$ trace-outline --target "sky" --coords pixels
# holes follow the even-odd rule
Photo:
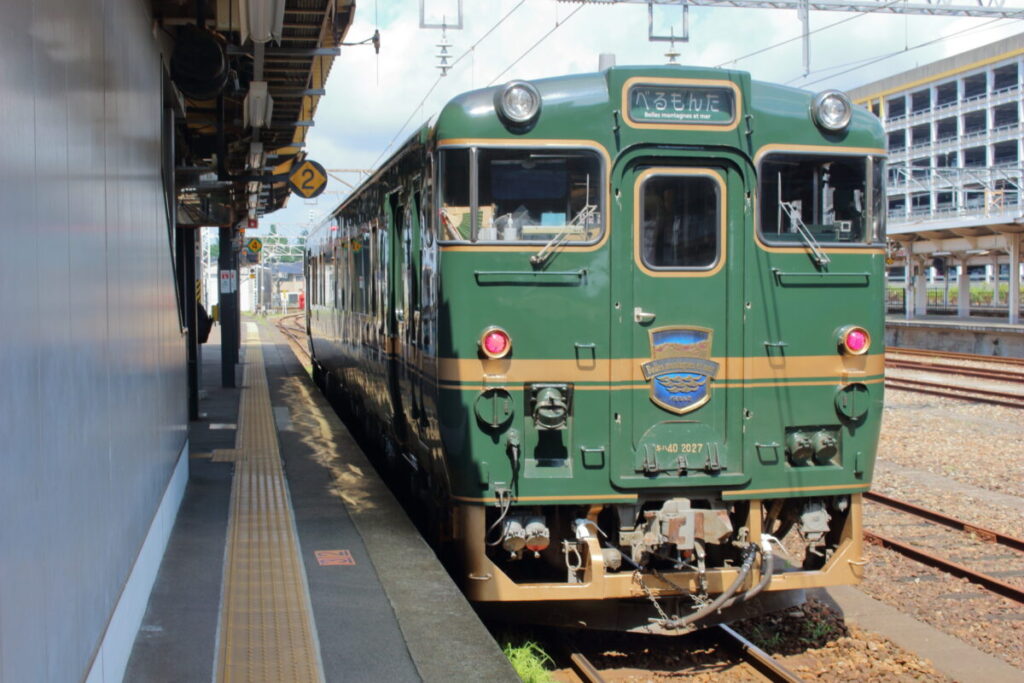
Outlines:
[[[343,47],[335,61],[305,146],[309,157],[330,169],[371,169],[377,167],[420,125],[441,110],[443,104],[459,93],[509,81],[597,71],[600,53],[614,53],[618,65],[664,64],[671,43],[648,41],[648,8],[642,4],[585,4],[547,0],[464,0],[462,30],[425,29],[418,26],[421,1],[429,23],[456,24],[458,0],[357,0],[356,16],[345,42],[359,42],[380,29],[381,48],[378,56],[370,46]],[[800,23],[795,10],[761,10],[718,7],[690,7],[688,41],[674,43],[679,63],[746,70],[755,78],[818,91],[830,88],[849,89],[1013,35],[1024,33],[1024,21],[829,12],[810,13],[810,71],[804,72]],[[344,199],[349,187],[333,178],[322,196],[310,201],[293,195],[285,208],[261,218],[257,234],[266,234],[273,223],[279,233],[292,236],[316,224]],[[655,34],[680,34],[682,27],[680,7],[659,7],[654,16]],[[442,79],[436,66],[442,41],[455,65]],[[983,0],[987,3],[1024,9],[1024,0]],[[349,184],[358,185],[358,173],[336,173]],[[951,0],[958,5],[976,5],[976,0]]]

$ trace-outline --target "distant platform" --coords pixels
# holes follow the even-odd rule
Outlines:
[[[200,405],[201,419],[189,425],[192,454],[188,487],[128,666],[125,681],[403,681],[518,680],[500,649],[299,363],[279,332],[269,324],[244,323],[244,375],[238,389],[221,389],[218,347],[211,343],[203,349],[205,397]]]
[[[1012,325],[996,318],[986,317],[965,317],[932,315],[922,316],[909,320],[899,315],[889,315],[886,319],[886,345],[892,346],[1020,358],[1024,358],[1024,325]]]

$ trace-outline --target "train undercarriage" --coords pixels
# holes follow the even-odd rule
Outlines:
[[[517,509],[499,520],[500,511],[472,505],[458,505],[454,511],[454,530],[461,553],[461,577],[465,592],[486,613],[524,621],[665,634],[682,634],[704,626],[802,603],[804,589],[860,582],[863,572],[860,495],[823,498],[732,502],[692,501],[680,498],[638,505],[543,506]],[[776,538],[792,530],[803,546],[804,557],[794,559]]]

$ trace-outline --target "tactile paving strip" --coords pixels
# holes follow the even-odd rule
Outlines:
[[[320,682],[324,680],[314,629],[308,591],[298,546],[291,503],[281,464],[258,327],[248,322],[245,379],[242,392],[232,491],[224,590],[220,617],[217,680],[257,682]]]

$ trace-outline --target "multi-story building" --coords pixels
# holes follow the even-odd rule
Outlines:
[[[998,281],[1000,270],[1019,284],[1020,244],[1024,207],[1024,33],[864,85],[850,92],[855,102],[867,107],[882,119],[888,135],[889,155],[888,201],[890,238],[904,246],[895,272],[905,273],[908,260],[915,277],[906,278],[908,318],[926,309],[925,278],[929,271],[935,276],[933,264],[945,262],[960,269],[961,293],[957,311],[962,315],[970,314],[968,268],[985,265],[986,279]],[[1009,286],[1010,322],[1019,322],[1018,287]],[[994,287],[997,305],[1000,290]]]

